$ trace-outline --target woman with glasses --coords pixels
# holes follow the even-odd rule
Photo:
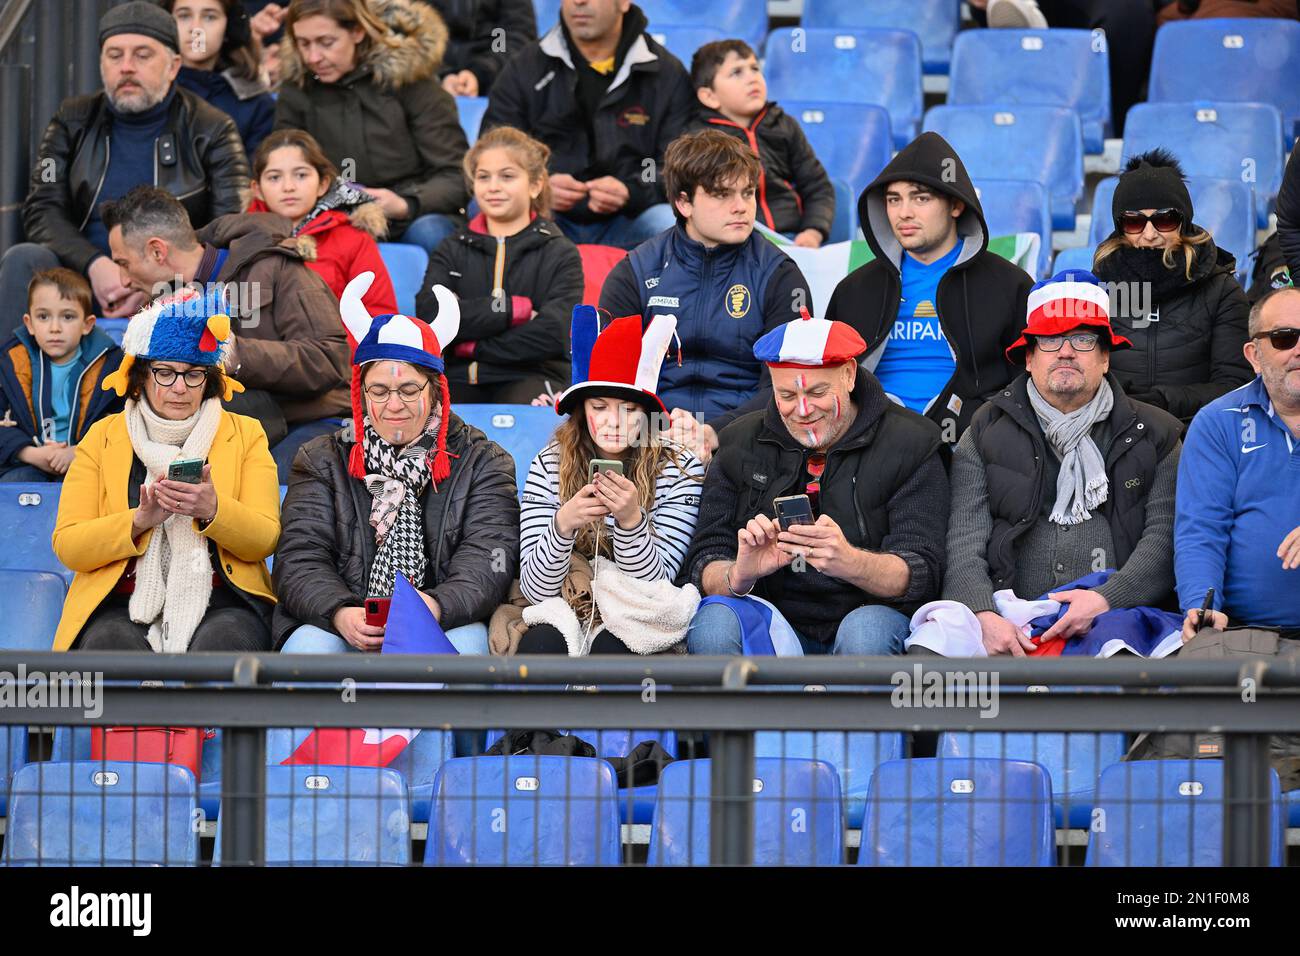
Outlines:
[[[243,388],[222,370],[231,343],[230,322],[219,288],[205,296],[192,289],[161,299],[131,320],[123,339],[124,360],[103,386],[125,397],[125,411],[99,421],[81,441],[64,483],[53,540],[55,555],[75,572],[55,638],[54,650],[186,652],[191,651],[265,651],[271,647],[270,622],[274,598],[265,560],[274,550],[280,531],[276,469],[258,420],[224,411],[222,401]]]
[[[1209,232],[1193,223],[1193,207],[1180,165],[1169,151],[1158,149],[1132,158],[1116,187],[1112,207],[1116,230],[1097,248],[1093,271],[1110,289],[1113,326],[1133,343],[1133,348],[1114,356],[1111,367],[1129,396],[1164,409],[1187,423],[1203,405],[1250,380],[1252,374],[1241,350],[1247,338],[1248,301],[1234,274],[1235,257],[1216,246]]]

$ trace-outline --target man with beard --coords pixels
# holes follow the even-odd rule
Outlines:
[[[889,655],[902,653],[912,611],[936,597],[943,573],[943,543],[948,517],[948,479],[938,455],[941,431],[933,422],[888,400],[875,377],[857,365],[866,343],[848,324],[810,318],[807,314],[772,330],[756,341],[753,354],[770,368],[773,393],[765,409],[743,415],[725,428],[702,491],[698,523],[684,572],[703,594],[740,599],[763,598],[773,626],[793,630],[805,654]],[[739,654],[744,648],[739,614],[726,603],[706,602],[695,615],[686,640],[692,654]],[[779,523],[776,498],[806,495],[812,523]]]

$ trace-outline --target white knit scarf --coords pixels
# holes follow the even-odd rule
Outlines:
[[[131,621],[149,625],[148,640],[154,652],[185,653],[197,627],[205,615],[211,595],[213,573],[206,539],[195,529],[193,517],[173,514],[156,527],[144,555],[137,560],[135,588],[128,605]],[[132,447],[146,469],[145,487],[164,477],[171,462],[181,458],[207,459],[222,413],[219,398],[205,400],[197,413],[184,420],[165,420],[142,401],[126,400],[124,415]]]
[[[1086,405],[1070,413],[1062,413],[1044,399],[1031,380],[1027,388],[1030,404],[1038,419],[1047,441],[1061,459],[1054,506],[1049,521],[1066,526],[1079,524],[1091,518],[1091,512],[1107,500],[1109,490],[1104,458],[1090,434],[1094,425],[1108,417],[1113,408],[1113,394],[1109,383],[1103,380],[1097,392]]]

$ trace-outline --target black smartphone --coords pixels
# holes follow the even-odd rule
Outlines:
[[[807,493],[775,498],[774,505],[777,521],[781,530],[788,530],[791,526],[803,524],[815,524],[812,512],[811,503]]]
[[[200,483],[204,461],[198,458],[179,459],[169,464],[167,476],[169,480],[191,483]]]

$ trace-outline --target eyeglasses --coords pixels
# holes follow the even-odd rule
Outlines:
[[[1285,352],[1295,348],[1300,339],[1300,329],[1286,327],[1258,333],[1251,336],[1252,340],[1256,340],[1267,337],[1275,350]]]
[[[381,405],[387,403],[394,391],[403,402],[409,404],[415,402],[423,393],[428,382],[418,385],[411,383],[404,384],[395,390],[381,385],[373,385],[365,388],[366,395],[373,401]]]
[[[1168,233],[1178,230],[1183,222],[1183,216],[1180,211],[1170,208],[1157,210],[1150,217],[1139,212],[1127,211],[1120,216],[1119,224],[1121,229],[1125,234],[1134,235],[1142,233],[1149,221],[1160,233]]]
[[[1082,332],[1065,335],[1041,336],[1034,337],[1036,348],[1046,352],[1058,352],[1062,347],[1067,339],[1075,351],[1088,352],[1096,349],[1099,339],[1099,334],[1090,332]]]
[[[207,381],[208,375],[207,369],[201,368],[192,368],[181,373],[171,367],[151,367],[150,371],[156,383],[161,387],[169,387],[174,384],[178,376],[182,377],[186,388],[195,388],[201,386]]]

